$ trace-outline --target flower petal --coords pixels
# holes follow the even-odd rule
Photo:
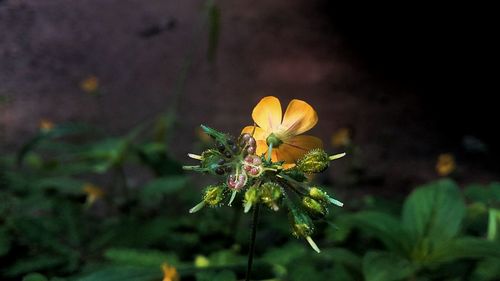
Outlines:
[[[253,131],[253,136],[257,142],[259,140],[263,140],[265,141],[267,137],[268,136],[264,130],[259,127],[255,126],[247,126],[242,130],[241,134],[246,133],[252,134]],[[255,127],[255,132],[254,130]]]
[[[298,135],[309,130],[316,125],[318,119],[316,111],[307,103],[301,100],[294,99],[289,103],[286,111],[284,115],[282,124],[281,128],[286,136],[291,136]]]
[[[302,135],[299,136],[295,136],[288,139],[282,144],[281,144],[279,148],[281,153],[278,153],[281,155],[282,159],[286,161],[286,163],[293,163],[300,159],[302,156],[310,150],[316,148],[322,148],[322,140],[314,136]]]
[[[262,99],[255,107],[252,113],[252,117],[255,123],[264,130],[270,132],[277,129],[281,123],[282,117],[282,111],[280,101],[276,97],[272,96],[267,96]]]
[[[266,141],[264,140],[259,140],[255,143],[257,144],[256,151],[256,155],[258,156],[262,156],[264,153],[267,156],[268,147]]]

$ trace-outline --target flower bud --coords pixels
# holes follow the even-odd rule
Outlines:
[[[259,202],[259,191],[257,187],[253,186],[246,191],[244,198],[244,209],[245,213],[249,211],[251,207]]]
[[[204,169],[210,173],[219,175],[224,172],[224,171],[220,169],[221,167],[220,163],[225,163],[224,157],[217,151],[215,150],[210,149],[205,151],[204,151],[201,156],[201,163],[200,167]]]
[[[228,176],[227,183],[229,188],[236,190],[238,190],[242,188],[246,185],[248,178],[245,172],[241,172],[243,173],[236,174],[232,174]]]
[[[301,237],[305,238],[311,236],[314,231],[314,226],[312,221],[310,217],[305,213],[297,209],[293,208],[290,211],[289,215],[290,219],[290,223],[292,227],[292,234],[297,238]]]
[[[270,182],[265,182],[260,188],[260,198],[262,202],[262,203],[266,204],[269,208],[275,211],[279,210],[278,203],[278,201],[282,195],[280,186],[278,184]]]
[[[311,198],[319,201],[325,203],[329,203],[342,207],[343,205],[343,203],[331,197],[324,191],[316,187],[312,187],[309,191],[309,197],[311,197]]]
[[[329,165],[329,156],[324,150],[320,149],[314,149],[305,154],[297,163],[297,168],[301,171],[308,174],[315,173],[320,173],[327,169]]]
[[[224,198],[224,188],[223,186],[219,186],[211,185],[212,186],[208,186],[205,190],[205,193],[203,199],[204,202],[208,205],[213,207],[219,205]]]
[[[305,196],[302,200],[302,205],[311,217],[315,219],[319,219],[324,217],[328,214],[328,210],[323,204],[316,200],[312,198]]]

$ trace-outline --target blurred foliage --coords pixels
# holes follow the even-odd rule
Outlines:
[[[16,153],[3,155],[0,161],[0,244],[1,280],[76,280],[80,281],[107,280],[162,280],[161,264],[167,263],[177,269],[182,280],[239,280],[245,274],[249,218],[236,209],[222,208],[191,215],[186,210],[199,199],[192,180],[182,173],[180,164],[171,158],[165,135],[168,131],[140,127],[121,137],[110,137],[93,128],[76,124],[66,124],[43,130]],[[279,221],[264,212],[257,241],[257,258],[254,271],[256,280],[386,280],[497,280],[500,275],[500,244],[498,230],[500,223],[500,184],[470,185],[462,191],[452,180],[444,179],[416,188],[402,203],[368,196],[358,210],[342,210],[320,223],[316,238],[323,251],[318,255],[302,243],[291,241],[285,213]],[[90,184],[100,192],[94,194],[84,187]]]

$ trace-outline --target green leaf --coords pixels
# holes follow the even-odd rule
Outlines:
[[[76,281],[140,281],[154,281],[161,280],[162,275],[161,271],[161,267],[155,268],[136,267],[128,266],[115,266],[111,267],[108,267],[95,272],[89,274],[83,277],[76,279]]]
[[[29,258],[25,258],[16,262],[5,271],[6,276],[16,276],[27,273],[37,271],[45,270],[56,267],[65,263],[65,258],[52,256],[48,255],[37,255],[39,256]]]
[[[1,257],[8,253],[9,249],[10,249],[11,239],[6,229],[2,227],[0,227],[0,257]]]
[[[403,207],[402,220],[403,227],[411,236],[411,240],[417,244],[425,238],[429,238],[433,242],[445,241],[456,236],[460,229],[461,224],[465,214],[465,205],[458,188],[454,182],[448,179],[444,179],[416,189],[412,193],[406,200]]]
[[[107,259],[117,264],[137,266],[147,266],[156,267],[160,268],[162,263],[166,262],[171,265],[176,266],[179,264],[178,258],[175,255],[169,254],[154,250],[117,248],[113,248],[106,251],[104,255]]]
[[[392,281],[405,279],[413,275],[416,271],[416,267],[412,265],[409,261],[395,254],[387,252],[368,252],[363,259],[363,274],[366,281]]]
[[[48,281],[48,280],[44,275],[37,273],[31,273],[27,275],[21,280],[24,281]]]
[[[141,190],[140,194],[140,198],[142,202],[149,205],[153,205],[160,202],[162,198],[173,193],[177,192],[181,189],[185,187],[188,181],[188,178],[184,176],[170,176],[156,179],[150,182],[145,186]]]
[[[457,238],[440,244],[432,253],[432,261],[437,262],[447,262],[465,258],[500,258],[500,244],[484,239],[468,237],[466,238]]]
[[[40,190],[56,190],[62,193],[67,194],[83,194],[83,188],[84,183],[83,181],[65,177],[52,177],[50,178],[43,178],[33,183],[33,188]]]
[[[488,258],[479,262],[476,267],[472,276],[471,280],[480,281],[489,281],[498,280],[498,276],[500,276],[500,258]]]
[[[409,251],[409,241],[408,243],[409,235],[402,228],[400,222],[392,216],[384,213],[373,211],[362,211],[353,215],[345,216],[342,220],[346,219],[345,223],[350,224],[374,236],[383,243],[390,250],[403,255],[407,254]]]

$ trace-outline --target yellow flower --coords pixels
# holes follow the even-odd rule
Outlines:
[[[333,134],[331,139],[331,143],[333,147],[338,148],[344,147],[350,144],[351,140],[351,133],[349,129],[347,128],[341,128]]]
[[[91,94],[96,92],[99,86],[99,81],[97,77],[92,75],[83,80],[80,84],[81,89],[85,92]]]
[[[446,176],[452,173],[456,168],[455,160],[452,154],[446,153],[444,154],[440,154],[437,161],[436,165],[436,169],[437,173],[441,176]]]
[[[83,186],[83,191],[87,196],[87,203],[88,205],[92,205],[96,200],[101,198],[104,196],[104,192],[101,188],[89,183]]]
[[[167,263],[163,263],[162,265],[163,277],[163,281],[180,281],[180,277],[175,267],[171,266]]]
[[[301,134],[309,130],[315,126],[318,120],[317,113],[310,105],[303,101],[295,99],[289,103],[284,115],[282,115],[282,110],[280,102],[276,97],[270,96],[264,98],[253,108],[252,117],[258,127],[252,126],[248,126],[243,129],[241,133],[250,133],[254,132],[253,136],[257,143],[256,154],[261,155],[266,153],[272,143],[272,153],[271,157],[273,162],[280,161],[285,161],[285,168],[293,167],[295,162],[311,149],[322,147],[322,141],[318,138],[311,136]]]
[[[40,130],[43,132],[48,132],[52,130],[55,126],[55,124],[51,121],[47,119],[41,119],[39,125]]]

